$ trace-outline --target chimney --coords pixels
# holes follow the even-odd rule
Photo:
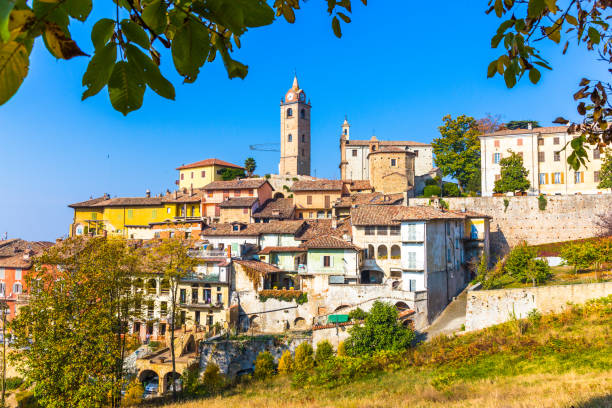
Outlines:
[[[194,194],[193,184],[192,186],[191,184],[190,191],[190,196],[193,196]]]
[[[151,193],[149,189],[147,189],[145,195],[146,193],[146,197],[149,198],[151,197]]]
[[[333,230],[337,229],[337,218],[338,217],[334,216],[332,218],[332,222],[331,224]]]
[[[530,121],[528,124],[528,130],[532,130],[532,124]]]
[[[177,199],[178,197],[178,192],[176,189],[174,192],[174,199]]]
[[[401,194],[403,194],[403,205],[405,206],[409,206],[408,191],[405,191]]]

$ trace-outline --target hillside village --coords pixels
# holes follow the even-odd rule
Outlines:
[[[346,317],[355,309],[369,310],[377,300],[396,306],[401,324],[425,334],[453,301],[463,295],[476,277],[476,267],[482,258],[492,263],[522,241],[534,244],[574,240],[598,235],[595,219],[612,208],[610,189],[597,189],[602,158],[596,149],[588,169],[575,172],[567,167],[565,152],[557,151],[570,137],[563,126],[498,131],[481,136],[482,197],[423,198],[424,188],[442,175],[434,160],[432,145],[413,141],[351,139],[350,124],[346,118],[339,128],[339,179],[323,179],[311,177],[311,103],[296,77],[280,104],[280,155],[277,173],[260,177],[244,175],[245,167],[232,158],[203,157],[201,161],[177,166],[176,187],[159,194],[148,191],[139,197],[111,197],[110,193],[69,204],[75,215],[68,228],[70,237],[120,237],[141,248],[148,243],[179,238],[189,243],[189,255],[199,261],[193,272],[181,277],[178,289],[180,326],[174,351],[179,358],[174,369],[178,374],[196,363],[202,371],[213,356],[210,342],[231,334],[255,336],[293,333],[295,343],[327,340],[336,348],[349,336],[348,329],[356,323]],[[144,344],[161,343],[164,347],[137,356],[133,364],[140,381],[157,384],[153,394],[169,392],[173,370],[168,347],[170,290],[166,277],[150,273],[132,281],[134,291],[144,295],[143,317],[130,322],[128,331]],[[32,267],[31,259],[53,244],[12,239],[0,241],[1,288],[13,316],[27,300],[25,276]],[[510,149],[524,158],[532,185],[524,195],[495,194],[493,184],[500,178],[500,163]],[[507,320],[506,309],[491,318],[499,304],[488,309],[490,300],[474,294],[469,299],[467,329],[484,327]],[[213,357],[224,373],[233,376],[249,370],[255,357],[227,357],[236,351]],[[583,300],[612,293],[610,283],[584,290]],[[538,305],[536,300],[526,305],[518,297],[510,302],[524,316]],[[537,209],[540,197],[548,197],[548,210]],[[226,175],[233,172],[242,175],[226,181]]]

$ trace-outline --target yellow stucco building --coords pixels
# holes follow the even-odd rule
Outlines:
[[[177,183],[180,189],[201,188],[214,181],[222,180],[222,171],[227,168],[234,169],[244,169],[244,167],[214,158],[200,161],[178,167],[179,177]]]

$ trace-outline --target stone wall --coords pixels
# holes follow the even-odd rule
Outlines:
[[[547,203],[545,211],[540,210],[538,204],[538,197],[533,196],[501,197],[470,197],[444,198],[451,210],[459,210],[464,209],[492,216],[490,227],[490,250],[493,257],[503,254],[511,247],[524,240],[533,245],[538,244],[566,241],[597,236],[599,229],[596,224],[601,215],[611,211],[612,205],[612,194],[595,195],[546,196]],[[426,198],[409,199],[409,205],[428,205],[431,200]],[[508,208],[504,207],[504,198],[509,201]]]
[[[339,343],[345,341],[350,335],[349,330],[353,325],[343,325],[345,326],[340,326],[328,328],[313,330],[312,339],[313,349],[314,347],[316,351],[316,347],[319,342],[327,340],[332,344],[333,348],[337,351]]]
[[[477,330],[511,320],[513,316],[520,318],[526,317],[531,310],[536,309],[542,313],[559,312],[566,308],[569,303],[580,304],[589,300],[607,296],[612,294],[612,281],[602,283],[596,283],[525,288],[490,290],[470,290],[467,295],[466,318],[466,331]]]

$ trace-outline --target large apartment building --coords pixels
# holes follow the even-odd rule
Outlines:
[[[493,196],[495,181],[500,178],[500,161],[512,151],[522,156],[524,165],[529,173],[528,177],[531,184],[528,194],[532,195],[547,194],[592,194],[609,193],[611,189],[597,189],[603,156],[598,150],[592,150],[588,152],[588,161],[585,167],[581,167],[578,171],[574,171],[567,163],[567,158],[571,153],[570,143],[574,136],[568,134],[565,126],[526,129],[504,130],[480,136],[481,150],[482,196]]]

